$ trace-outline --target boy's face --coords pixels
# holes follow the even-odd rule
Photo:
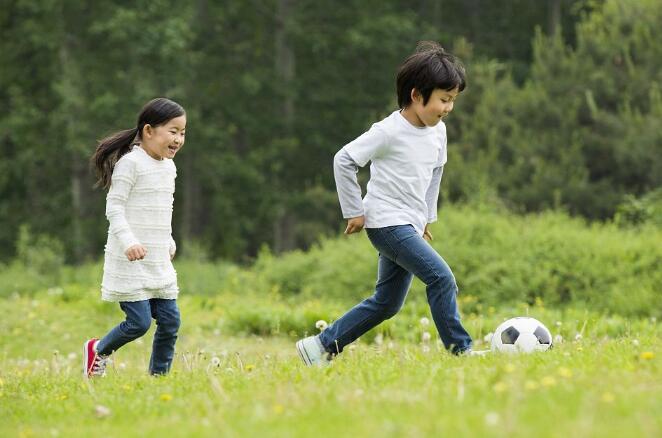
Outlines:
[[[455,100],[460,92],[457,87],[451,90],[435,89],[431,94],[427,104],[423,105],[423,97],[416,89],[412,90],[412,108],[423,126],[432,127],[436,125],[447,115],[452,111]]]

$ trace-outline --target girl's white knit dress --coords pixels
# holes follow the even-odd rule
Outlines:
[[[171,226],[176,173],[175,163],[169,159],[157,160],[148,155],[146,151],[137,145],[131,151],[120,158],[114,167],[111,184],[106,201],[106,215],[109,222],[108,237],[106,246],[102,287],[102,299],[108,301],[134,301],[147,300],[153,298],[174,299],[178,296],[177,275],[170,258],[176,249]],[[129,261],[124,252],[134,244],[140,244],[146,248],[147,255],[143,260]]]

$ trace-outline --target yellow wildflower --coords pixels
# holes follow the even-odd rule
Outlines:
[[[166,401],[167,402],[172,400],[173,398],[174,397],[170,394],[165,393],[167,394],[161,394],[160,398],[162,401]]]
[[[558,375],[565,378],[571,378],[573,375],[572,371],[569,369],[564,367],[560,367],[558,370]]]
[[[654,353],[650,351],[645,351],[647,352],[643,352],[640,354],[640,358],[643,360],[649,360],[653,359],[655,355]]]
[[[534,390],[538,388],[539,386],[539,384],[537,382],[529,380],[527,380],[524,386],[526,390]]]
[[[503,382],[498,382],[493,386],[493,390],[498,393],[500,393],[505,391],[508,389],[507,385]]]
[[[610,403],[614,401],[615,399],[615,398],[613,394],[609,392],[606,392],[602,394],[601,400],[604,402]]]
[[[555,385],[556,384],[556,380],[554,377],[550,376],[546,376],[541,380],[541,384],[546,387],[550,387]]]

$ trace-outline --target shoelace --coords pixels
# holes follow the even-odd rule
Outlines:
[[[107,356],[102,356],[97,354],[95,357],[94,362],[92,366],[91,375],[99,376],[103,376],[105,374],[105,370],[109,359]]]

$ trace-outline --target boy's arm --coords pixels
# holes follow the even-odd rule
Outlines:
[[[427,221],[428,224],[437,221],[437,213],[439,190],[443,172],[443,164],[442,166],[434,168],[430,184],[426,193],[426,203],[428,208]]]
[[[363,216],[364,212],[361,194],[361,189],[357,179],[358,165],[345,149],[341,149],[334,157],[334,176],[343,217],[347,219]]]
[[[344,234],[351,234],[362,230],[365,222],[361,191],[357,178],[358,167],[362,167],[381,153],[386,144],[386,137],[383,129],[378,124],[374,124],[369,130],[345,146],[334,156],[334,174],[343,217],[349,220]]]
[[[136,178],[135,167],[135,163],[129,160],[119,160],[115,166],[112,176],[111,185],[106,198],[106,216],[110,224],[109,233],[115,236],[120,242],[125,253],[130,248],[135,245],[140,245],[140,243],[131,230],[126,219],[125,210],[126,203],[130,192],[135,183]]]

